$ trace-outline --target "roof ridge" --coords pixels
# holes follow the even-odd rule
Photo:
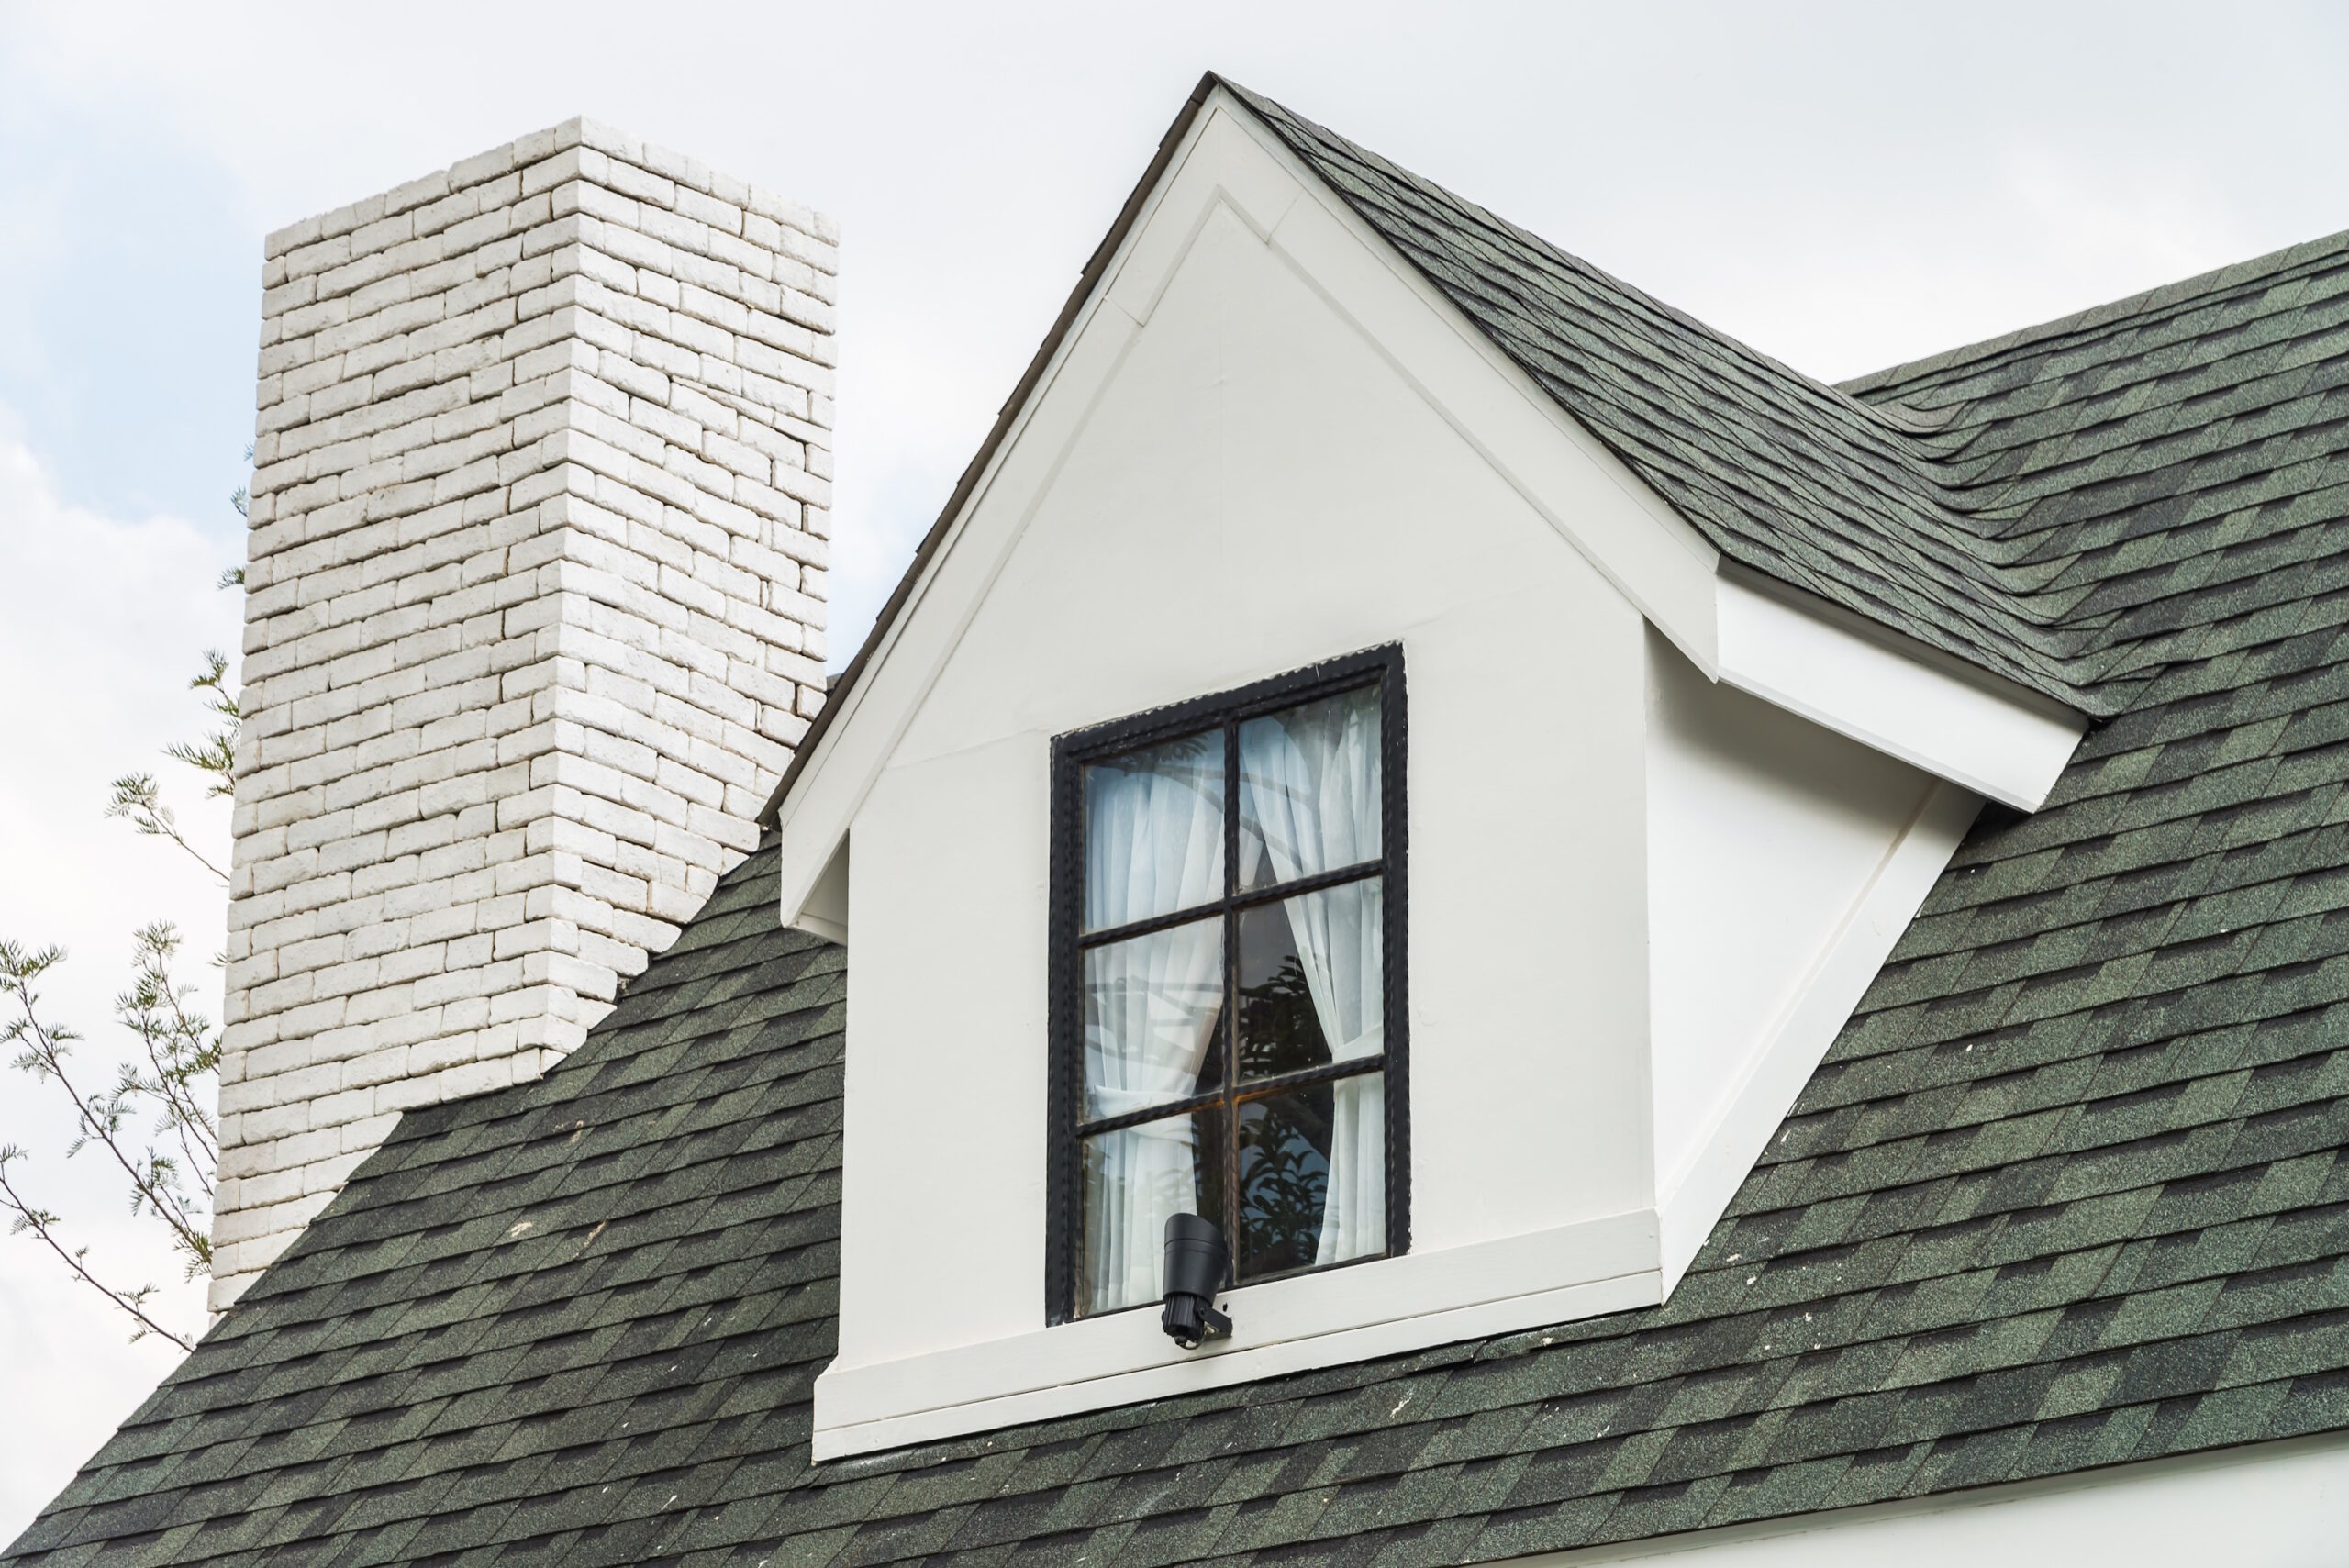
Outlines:
[[[2070,334],[2093,330],[2157,309],[2165,310],[2265,277],[2282,273],[2321,257],[2349,251],[2349,229],[2343,229],[2159,285],[1978,341],[1952,348],[1833,384],[1837,390],[1856,400],[1889,386]]]
[[[1886,433],[1903,438],[1933,433],[1948,421],[1916,417],[1912,410],[1895,414],[1853,396],[1842,384],[1830,383],[1709,323],[1475,199],[1414,171],[1275,99],[1219,74],[1217,83],[1262,115],[1266,108],[1295,121],[1393,175],[1542,251],[1689,332],[1723,347],[1756,369],[1783,376],[1824,397],[1830,405]]]

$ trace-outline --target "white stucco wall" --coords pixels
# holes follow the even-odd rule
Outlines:
[[[1765,1047],[1778,1020],[1797,1000],[1935,782],[1930,775],[1726,685],[1709,682],[1661,638],[1652,638],[1648,769],[1650,984],[1659,1192],[1675,1189]]]
[[[1489,348],[1231,115],[1208,114],[1056,357],[782,809],[785,909],[851,926],[841,1355],[816,1385],[816,1452],[824,1458],[1619,1310],[1666,1293],[1971,819],[1973,795],[1707,680],[1714,562],[1606,452],[1492,363]],[[1403,645],[1408,712],[1410,1248],[1405,1256],[1230,1291],[1233,1338],[1186,1355],[1144,1310],[1044,1325],[1049,767],[1052,736],[1392,641]],[[846,828],[847,898],[810,893]]]
[[[1665,1568],[2069,1568],[2121,1563],[2156,1568],[2333,1568],[2349,1556],[2343,1526],[2349,1520],[2349,1443],[2333,1437],[2253,1445],[2048,1479],[1519,1560],[1525,1568],[1591,1568],[1637,1562]]]
[[[1215,216],[1101,398],[954,654],[855,819],[850,868],[854,923],[841,1361],[844,1364],[1033,1329],[1042,1321],[1047,771],[1052,735],[1399,638],[1409,710],[1410,960],[1414,1251],[1430,1251],[1633,1210],[1648,1205],[1642,856],[1642,618],[1228,211]],[[887,1257],[938,1263],[965,1307],[942,1316]]]

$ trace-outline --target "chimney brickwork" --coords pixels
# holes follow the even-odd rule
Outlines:
[[[407,1108],[532,1078],[570,1050],[757,836],[752,821],[822,697],[836,235],[828,219],[589,122],[574,121],[270,237],[266,256],[228,964],[213,1307],[225,1308],[290,1241]]]

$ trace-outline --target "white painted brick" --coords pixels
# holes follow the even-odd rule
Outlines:
[[[820,697],[829,466],[833,233],[828,219],[609,128],[573,120],[268,239],[247,591],[245,752],[235,812],[214,1305],[233,1301],[410,1107],[529,1080],[572,1048],[716,883]]]

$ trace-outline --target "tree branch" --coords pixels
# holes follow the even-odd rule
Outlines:
[[[144,1304],[154,1292],[151,1284],[128,1291],[116,1289],[96,1277],[85,1264],[86,1248],[69,1251],[53,1233],[57,1216],[30,1207],[8,1180],[6,1165],[25,1151],[12,1145],[0,1148],[0,1205],[13,1213],[11,1234],[32,1233],[80,1278],[132,1318],[139,1326],[131,1338],[133,1343],[151,1333],[170,1340],[185,1351],[193,1351],[193,1342],[161,1325],[145,1312]]]
[[[177,828],[174,814],[161,800],[159,787],[152,774],[132,773],[114,781],[106,816],[128,820],[140,834],[163,838],[173,843],[223,886],[228,885],[228,875],[191,845]],[[171,748],[173,756],[185,748]]]
[[[55,946],[29,953],[12,941],[0,940],[0,994],[16,1003],[19,1015],[0,1029],[0,1045],[24,1045],[14,1065],[37,1076],[53,1079],[73,1105],[82,1129],[68,1150],[68,1157],[94,1140],[104,1147],[129,1179],[134,1190],[132,1213],[146,1205],[173,1229],[180,1248],[193,1257],[209,1258],[209,1239],[195,1227],[173,1185],[175,1166],[149,1151],[145,1172],[124,1152],[117,1137],[128,1110],[120,1095],[107,1100],[86,1097],[66,1071],[64,1060],[78,1035],[61,1027],[47,1028],[39,1020],[32,981],[63,956]]]

